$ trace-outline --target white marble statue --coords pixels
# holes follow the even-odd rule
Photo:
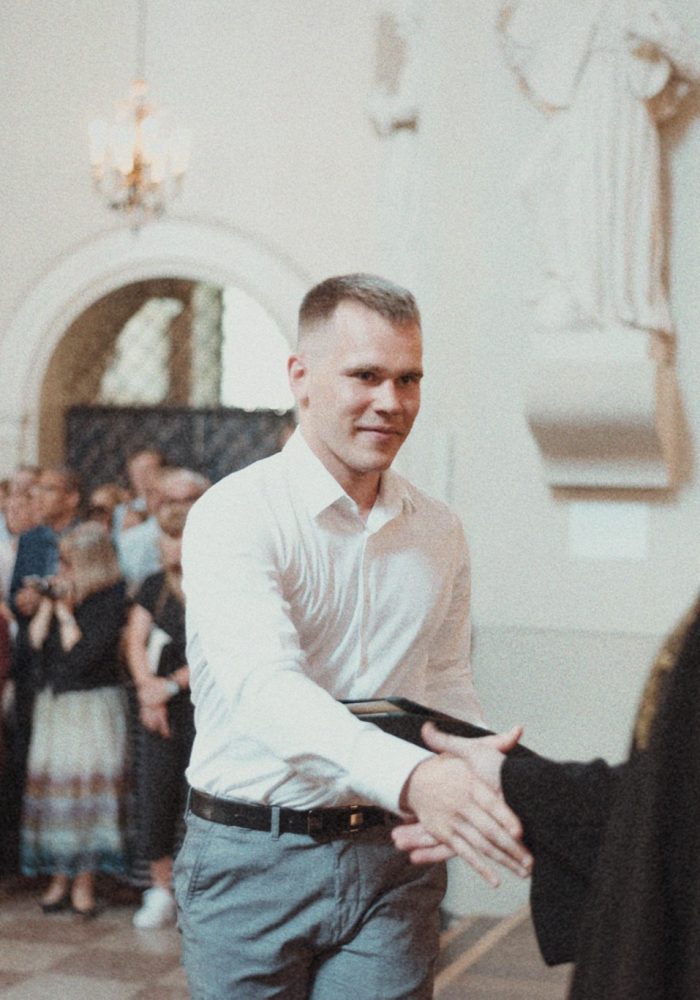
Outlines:
[[[421,174],[419,141],[420,103],[424,71],[423,37],[426,17],[425,0],[386,0],[380,5],[379,18],[380,47],[375,85],[367,103],[367,111],[376,131],[384,143],[384,156],[381,171],[377,218],[379,243],[383,269],[395,280],[410,287],[416,285],[414,276],[418,197],[417,184]]]
[[[499,26],[508,59],[529,97],[549,118],[541,141],[523,168],[523,186],[534,213],[541,256],[541,277],[534,295],[539,327],[564,330],[633,328],[670,336],[673,332],[665,280],[658,123],[673,114],[692,80],[700,78],[700,49],[674,21],[662,0],[510,0],[501,7]]]

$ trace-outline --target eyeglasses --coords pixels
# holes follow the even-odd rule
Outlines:
[[[40,493],[55,492],[63,492],[63,488],[56,484],[36,484],[28,491],[32,496]]]
[[[192,505],[198,499],[201,494],[198,493],[191,496],[181,497],[182,496],[174,497],[162,496],[160,502],[162,504],[183,505]]]

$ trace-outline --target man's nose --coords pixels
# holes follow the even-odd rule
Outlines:
[[[375,395],[374,402],[377,409],[389,412],[395,412],[401,410],[401,400],[397,387],[392,380],[384,380],[377,388]]]

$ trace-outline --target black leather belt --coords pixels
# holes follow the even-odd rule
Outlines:
[[[357,833],[378,826],[393,826],[397,819],[390,813],[375,806],[353,806],[299,811],[287,808],[276,808],[232,800],[222,799],[191,788],[190,797],[190,807],[193,813],[201,818],[220,824],[268,832],[301,834],[316,837],[331,837]]]

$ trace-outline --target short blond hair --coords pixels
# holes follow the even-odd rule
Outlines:
[[[415,299],[410,291],[377,275],[364,273],[356,273],[328,278],[315,286],[306,294],[299,309],[298,330],[298,342],[330,320],[341,302],[356,302],[381,316],[397,327],[416,326],[420,332],[421,316]]]
[[[61,538],[59,545],[59,553],[71,565],[75,591],[75,599],[79,603],[89,596],[113,585],[121,579],[122,575],[114,546],[106,529],[96,522],[87,522],[77,526]]]

